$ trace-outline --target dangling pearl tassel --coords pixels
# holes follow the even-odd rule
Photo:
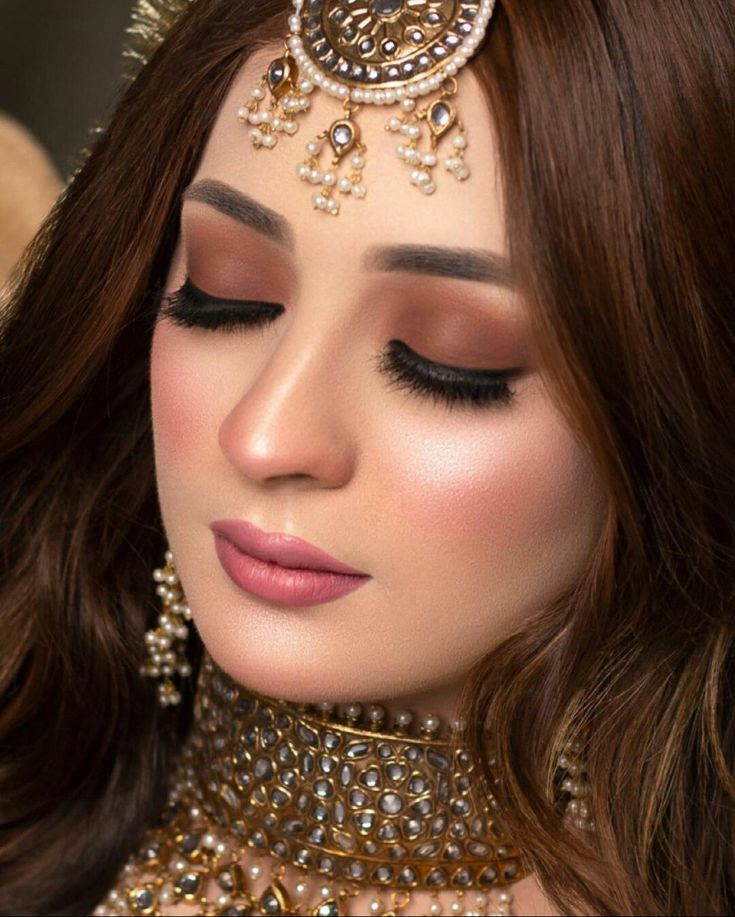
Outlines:
[[[192,619],[191,609],[185,600],[179,578],[175,568],[173,553],[169,550],[165,554],[166,567],[153,570],[153,579],[157,583],[156,594],[162,599],[164,607],[158,617],[158,627],[146,632],[145,637],[148,659],[138,670],[143,677],[164,678],[159,684],[159,702],[163,707],[181,703],[181,694],[176,688],[172,680],[175,673],[184,678],[191,676],[192,668],[186,657],[186,642],[190,632],[185,622]]]
[[[310,80],[301,80],[296,91],[289,92],[279,99],[271,93],[270,107],[264,111],[259,110],[260,103],[265,99],[267,92],[267,82],[263,78],[259,83],[250,90],[251,101],[237,109],[237,117],[244,124],[250,124],[249,137],[254,147],[270,149],[276,147],[279,131],[292,136],[298,132],[299,126],[292,116],[309,110],[311,103],[308,97],[316,88]]]
[[[324,172],[318,168],[318,158],[325,141],[316,139],[305,146],[309,157],[299,164],[297,171],[300,179],[315,185],[322,184],[322,190],[312,193],[312,201],[315,208],[336,215],[340,208],[339,201],[332,196],[332,191],[336,188],[340,193],[360,199],[366,197],[366,189],[362,181],[362,170],[365,164],[365,157],[360,153],[355,153],[350,160],[352,169],[348,175],[338,178],[334,164]]]
[[[432,172],[438,161],[436,150],[438,144],[453,126],[457,125],[459,132],[452,141],[453,155],[444,159],[444,166],[460,181],[466,180],[471,173],[464,160],[464,153],[467,146],[467,132],[457,117],[455,109],[448,100],[456,91],[456,81],[452,81],[449,85],[433,103],[417,111],[415,99],[406,98],[401,101],[402,115],[391,117],[385,126],[386,131],[404,134],[405,140],[395,146],[398,157],[413,169],[410,174],[410,182],[426,194],[433,194],[436,189]],[[431,129],[431,150],[423,151],[417,147],[421,136],[421,121],[426,121]],[[432,117],[433,112],[440,114],[445,123],[438,119],[435,123]]]

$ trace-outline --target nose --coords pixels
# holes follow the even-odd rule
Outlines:
[[[353,473],[357,451],[352,422],[355,416],[355,405],[350,403],[350,387],[344,384],[345,359],[337,342],[313,331],[306,336],[297,321],[284,335],[257,375],[225,418],[219,428],[219,445],[226,458],[242,474],[261,485],[287,479],[309,481],[325,488],[343,487]]]

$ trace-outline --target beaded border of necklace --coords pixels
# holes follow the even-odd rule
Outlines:
[[[526,875],[520,853],[503,834],[490,788],[477,785],[470,756],[459,746],[453,729],[446,740],[438,738],[438,718],[425,718],[414,735],[405,713],[386,731],[380,708],[346,704],[344,710],[290,704],[248,692],[223,672],[205,651],[197,689],[194,726],[178,762],[166,810],[137,853],[124,868],[119,882],[94,914],[165,914],[163,908],[179,904],[196,905],[200,914],[318,914],[327,917],[366,912],[349,910],[366,891],[375,893],[367,908],[373,914],[392,915],[425,903],[429,914],[440,914],[447,889],[453,892],[452,914],[511,914],[508,886]],[[317,882],[316,901],[310,901],[309,877]],[[261,861],[265,856],[274,862],[269,877]]]

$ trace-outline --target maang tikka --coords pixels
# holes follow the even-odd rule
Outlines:
[[[433,173],[442,155],[444,168],[462,182],[471,172],[464,159],[469,140],[453,99],[458,89],[456,75],[483,41],[496,0],[293,0],[294,12],[288,19],[289,33],[284,42],[284,54],[273,60],[236,115],[249,129],[250,140],[255,148],[273,149],[280,133],[293,136],[299,130],[298,118],[310,108],[310,95],[318,87],[343,103],[343,114],[306,144],[306,157],[297,167],[298,178],[319,188],[312,193],[313,208],[336,216],[341,208],[337,194],[363,199],[368,191],[362,177],[368,154],[355,116],[363,104],[398,105],[401,113],[391,115],[384,128],[401,137],[395,148],[399,159],[410,167],[410,182],[427,195],[437,190]],[[260,110],[267,97],[268,107]]]

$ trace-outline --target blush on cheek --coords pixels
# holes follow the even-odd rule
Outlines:
[[[203,437],[207,435],[207,418],[211,416],[211,393],[196,370],[189,351],[182,339],[182,333],[165,322],[159,322],[153,334],[151,351],[150,374],[152,419],[156,447],[170,455],[181,456],[201,448]]]
[[[424,439],[422,447],[400,466],[410,469],[410,479],[399,483],[394,494],[397,516],[409,522],[413,530],[425,532],[426,539],[437,543],[463,545],[471,552],[481,544],[506,552],[522,545],[529,550],[556,541],[584,539],[596,514],[596,491],[587,455],[548,405],[498,426],[491,435],[484,436],[444,433],[441,437]]]

